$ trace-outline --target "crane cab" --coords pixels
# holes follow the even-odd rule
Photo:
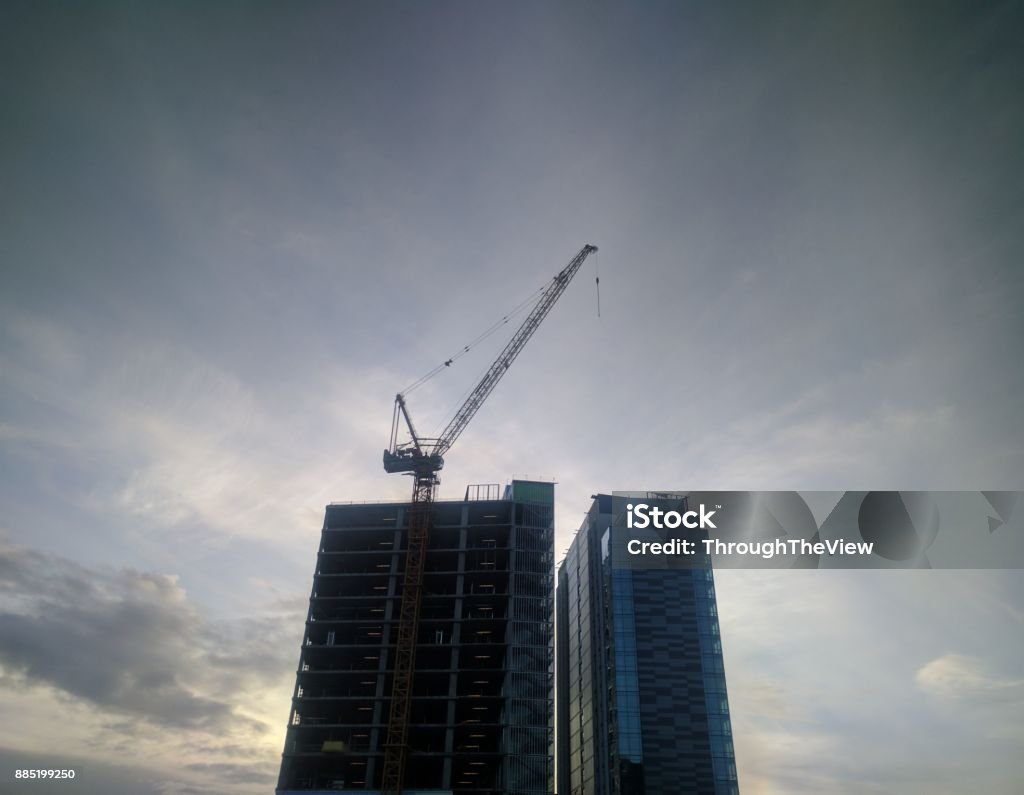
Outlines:
[[[406,448],[397,448],[393,451],[385,450],[383,454],[383,463],[385,471],[389,473],[412,472],[427,470],[435,472],[442,470],[444,463],[443,457],[437,454],[427,454],[419,453],[412,447]]]

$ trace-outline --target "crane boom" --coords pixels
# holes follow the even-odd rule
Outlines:
[[[426,439],[417,434],[402,394],[396,396],[389,449],[384,451],[384,468],[388,473],[403,472],[413,475],[414,485],[405,541],[405,557],[395,650],[392,686],[381,788],[382,795],[400,795],[403,791],[403,780],[407,762],[409,718],[425,559],[433,504],[438,483],[437,474],[443,466],[443,457],[469,423],[562,294],[587,257],[598,249],[589,243],[555,276],[527,317],[437,439]],[[412,441],[398,444],[399,416],[403,419]]]
[[[562,294],[585,260],[590,254],[597,251],[596,247],[588,244],[554,277],[536,305],[463,404],[441,434],[433,448],[433,454],[443,456],[469,423]]]
[[[438,472],[443,466],[443,457],[472,419],[545,318],[589,255],[597,251],[597,247],[589,244],[584,246],[566,266],[554,277],[529,314],[437,439],[427,440],[417,435],[402,394],[396,395],[396,407],[392,427],[391,446],[384,454],[384,467],[387,472],[415,472],[423,463],[429,463]],[[406,444],[398,444],[397,437],[399,415],[403,418],[412,441]]]

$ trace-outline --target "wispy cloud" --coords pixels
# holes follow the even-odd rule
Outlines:
[[[323,505],[339,492],[367,494],[366,462],[380,458],[387,393],[397,379],[376,371],[347,373],[340,369],[312,374],[309,381],[283,395],[269,391],[257,392],[240,378],[190,349],[160,341],[107,340],[102,352],[57,323],[22,315],[8,322],[19,343],[4,362],[9,386],[19,388],[22,395],[42,395],[43,411],[25,412],[2,426],[11,454],[46,459],[56,453],[85,470],[99,460],[104,464],[93,480],[85,476],[70,497],[96,514],[120,515],[146,528],[176,528],[216,544],[216,534],[273,541],[298,529],[316,530]]]
[[[952,653],[947,653],[924,664],[915,674],[915,683],[918,689],[936,701],[936,708],[946,718],[974,726],[979,736],[1018,743],[1024,742],[1024,672],[1019,665],[1012,674],[995,671],[991,662],[981,657]]]
[[[814,572],[747,572],[717,572],[719,608],[741,787],[754,793],[887,793],[897,786],[907,793],[958,792],[972,776],[990,792],[1009,793],[1021,772],[1020,762],[1009,750],[1021,737],[1020,641],[998,644],[992,638],[1011,629],[1012,619],[993,607],[1017,596],[1022,580],[1016,571],[996,577],[990,572]],[[971,649],[971,654],[935,653],[950,646]],[[970,592],[986,595],[981,601],[964,598]]]

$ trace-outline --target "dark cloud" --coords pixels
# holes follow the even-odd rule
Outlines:
[[[37,753],[0,746],[0,770],[10,774],[1,789],[7,795],[121,795],[210,795],[214,793],[230,793],[234,795],[272,791],[276,774],[276,760],[268,760],[269,764],[198,763],[182,765],[178,771],[146,767],[146,760],[139,760],[129,744],[124,751],[124,758],[134,760],[126,764],[115,763],[102,759],[62,753],[58,750]],[[21,780],[13,778],[13,771],[19,769],[74,769],[74,780]]]
[[[284,631],[273,618],[250,618],[235,626],[226,621],[214,626],[205,623],[172,577],[130,570],[95,571],[60,557],[11,546],[0,547],[0,661],[31,684],[46,684],[105,709],[175,728],[212,728],[233,720],[260,730],[262,724],[235,715],[227,698],[212,698],[203,691],[233,694],[279,677],[287,668],[279,641]]]
[[[279,680],[283,671],[293,669],[297,663],[300,638],[295,631],[302,628],[308,598],[302,601],[302,609],[290,609],[279,614],[216,622],[203,629],[203,643],[207,647],[206,662],[213,668],[226,675],[245,670],[246,677],[255,685],[268,684]]]
[[[99,760],[67,755],[52,751],[35,753],[8,748],[0,748],[0,769],[5,777],[2,790],[11,795],[117,795],[167,795],[166,780],[143,768],[126,765],[117,765]],[[13,771],[19,769],[52,769],[75,770],[74,780],[22,780],[14,778]],[[182,789],[175,787],[174,792],[178,794],[184,793]]]
[[[265,770],[261,772],[247,765],[228,763],[193,763],[186,766],[189,770],[202,773],[212,774],[221,779],[238,783],[262,784],[268,790],[274,786],[275,776]]]

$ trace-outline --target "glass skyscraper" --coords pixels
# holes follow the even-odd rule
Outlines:
[[[556,598],[557,795],[660,795],[664,793],[739,795],[713,578],[711,566],[682,569],[636,567],[616,558],[622,539],[613,539],[616,502],[610,495],[597,495],[558,572]]]

